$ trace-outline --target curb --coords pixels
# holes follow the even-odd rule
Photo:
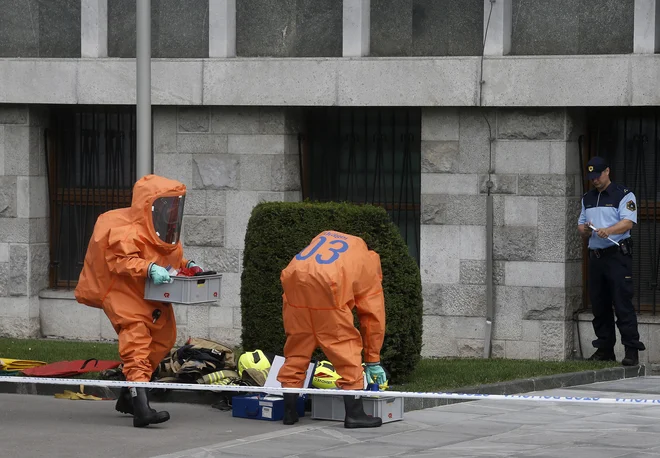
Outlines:
[[[545,376],[534,378],[521,379],[504,382],[455,389],[452,392],[470,394],[485,394],[506,395],[523,393],[589,384],[593,383],[641,377],[651,373],[651,368],[644,364],[638,366],[609,368]],[[464,402],[473,402],[473,400],[451,399],[437,399],[405,398],[404,403],[404,412]]]
[[[515,394],[617,380],[640,377],[651,373],[653,368],[642,365],[632,367],[620,367],[561,374],[533,378],[521,379],[504,382],[455,389],[451,392],[470,394],[495,394],[500,395]],[[84,385],[84,392],[105,399],[116,399],[120,390],[116,388],[93,386],[85,386],[85,379],[80,379],[80,384],[72,385],[65,385],[22,383],[0,382],[0,393],[7,394],[21,394],[53,396],[66,390],[77,392],[80,390],[80,385]],[[169,402],[210,405],[220,401],[222,392],[175,390],[163,390],[153,389],[150,395],[155,402]],[[473,400],[453,399],[438,399],[404,398],[404,412],[417,410],[464,402],[473,402]]]

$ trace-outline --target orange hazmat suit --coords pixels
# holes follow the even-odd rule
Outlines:
[[[283,288],[283,323],[287,338],[284,350],[285,362],[279,372],[277,378],[284,388],[302,388],[313,351],[319,346],[334,366],[341,378],[337,380],[337,386],[342,389],[364,389],[362,353],[364,349],[364,362],[379,363],[385,330],[385,314],[380,257],[376,252],[369,250],[365,242],[359,237],[334,231],[324,231],[316,236],[306,248],[296,255],[282,272],[280,278]],[[356,307],[360,325],[360,332],[355,328],[352,310]]]
[[[183,257],[183,249],[179,238],[186,188],[182,183],[154,175],[149,175],[138,180],[134,186],[131,207],[109,211],[99,216],[89,243],[83,266],[75,292],[76,301],[89,306],[103,309],[118,335],[120,357],[124,364],[123,371],[127,381],[149,381],[153,372],[176,342],[176,323],[171,304],[144,300],[144,292],[150,266],[154,263],[162,267],[183,268],[189,263]],[[158,217],[162,202],[171,205],[163,213],[164,217]]]

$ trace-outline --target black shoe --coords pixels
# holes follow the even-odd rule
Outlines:
[[[134,427],[143,427],[152,424],[162,423],[170,419],[169,413],[165,411],[159,412],[150,408],[146,388],[131,388],[133,409],[134,413],[133,423]]]
[[[369,416],[364,412],[362,400],[361,398],[355,398],[355,396],[344,396],[345,412],[346,412],[344,424],[344,428],[363,428],[380,427],[382,424],[382,418]]]
[[[625,352],[625,356],[621,362],[623,366],[635,366],[639,365],[638,349],[630,347],[626,347]]]
[[[299,421],[299,417],[296,406],[299,395],[295,393],[284,393],[284,410],[283,425],[292,425]]]
[[[616,361],[616,357],[613,349],[608,349],[598,348],[596,351],[588,360],[595,361]]]

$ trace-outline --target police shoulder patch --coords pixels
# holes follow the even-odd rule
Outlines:
[[[626,204],[626,208],[630,211],[634,211],[636,210],[636,206],[634,201],[633,200],[629,200]]]

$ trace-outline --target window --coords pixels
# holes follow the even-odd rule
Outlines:
[[[344,201],[377,205],[386,209],[408,246],[410,255],[419,262],[421,155],[421,110],[417,108],[330,108],[309,109],[306,115],[306,134],[301,137],[301,149],[303,165],[303,198],[321,201]]]
[[[85,107],[78,106],[52,108],[50,126],[46,132],[46,143],[50,204],[50,287],[75,287],[82,268],[87,248],[96,220],[100,214],[112,209],[130,206],[136,174],[135,166],[136,144],[135,107]]]

